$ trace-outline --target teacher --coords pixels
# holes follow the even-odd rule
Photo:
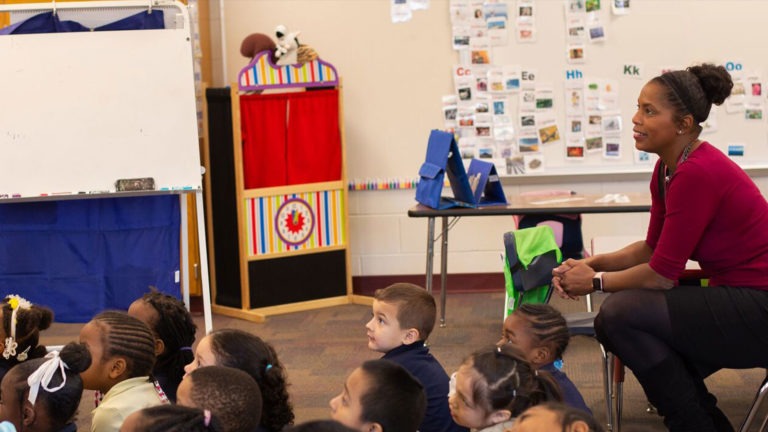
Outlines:
[[[712,105],[719,105],[729,96],[733,85],[730,75],[722,66],[703,64],[656,76],[642,88],[632,121],[636,149],[659,155],[650,184],[652,199],[649,228],[645,239],[612,253],[596,255],[582,260],[569,259],[553,271],[553,284],[560,297],[573,298],[599,290],[614,293],[606,298],[595,321],[598,340],[630,368],[671,431],[734,431],[728,419],[716,406],[716,399],[705,387],[704,378],[721,368],[768,367],[768,203],[746,173],[719,150],[699,137]],[[708,287],[676,286],[688,259],[696,260],[710,278]]]

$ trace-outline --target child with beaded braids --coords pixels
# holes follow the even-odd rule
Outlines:
[[[2,347],[2,357],[0,357],[0,381],[10,368],[26,360],[43,357],[47,352],[45,346],[39,345],[39,331],[49,328],[53,320],[53,312],[48,308],[32,304],[27,300],[17,295],[7,295],[0,303],[0,317],[1,321],[0,332]]]
[[[151,291],[145,294],[131,304],[128,310],[128,314],[146,323],[152,330],[155,336],[155,353],[157,358],[152,374],[171,402],[176,402],[176,390],[185,374],[184,367],[194,359],[192,345],[195,340],[196,326],[189,312],[180,300],[170,295],[162,293],[151,287]]]
[[[99,391],[105,396],[93,413],[91,432],[117,432],[125,418],[133,412],[143,408],[167,403],[167,398],[163,397],[150,378],[155,359],[155,339],[149,327],[140,320],[120,311],[106,311],[97,315],[80,330],[80,342],[87,346],[92,358],[92,365],[81,374],[84,388]]]
[[[84,345],[76,343],[69,343],[59,352],[54,351],[42,358],[30,360],[19,364],[11,369],[3,379],[0,388],[2,399],[0,406],[0,421],[10,421],[18,431],[42,432],[73,432],[77,430],[74,418],[83,393],[83,383],[79,374],[90,366],[91,362],[90,354]]]
[[[563,396],[563,403],[592,414],[578,389],[565,373],[561,371],[563,354],[570,340],[570,334],[564,317],[557,309],[547,304],[538,304],[524,303],[511,313],[503,323],[502,336],[497,345],[511,344],[519,349],[534,369],[549,372],[558,384]]]
[[[242,370],[251,375],[259,386],[262,394],[263,405],[261,422],[257,432],[277,432],[293,422],[294,417],[293,410],[287,389],[287,380],[285,370],[278,358],[274,348],[259,337],[241,330],[233,329],[222,329],[211,332],[197,344],[194,361],[185,367],[187,374],[200,367],[216,365],[230,367]]]
[[[458,370],[452,377],[449,405],[453,417],[456,423],[479,432],[501,432],[507,430],[513,423],[514,418],[531,406],[544,402],[561,400],[559,389],[550,375],[545,372],[536,372],[529,364],[522,353],[511,345],[483,349],[472,354],[466,358]]]
[[[122,424],[119,432],[224,432],[225,430],[216,416],[208,410],[177,405],[160,405],[143,409],[130,414]]]

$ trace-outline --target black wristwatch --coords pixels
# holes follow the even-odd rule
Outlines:
[[[596,272],[592,279],[592,286],[594,291],[604,292],[602,276],[603,276],[604,272]]]

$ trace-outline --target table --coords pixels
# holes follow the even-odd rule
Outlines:
[[[407,213],[409,217],[428,219],[427,236],[426,279],[425,289],[431,294],[432,288],[434,245],[438,239],[442,240],[440,269],[441,273],[440,326],[445,328],[445,315],[447,272],[448,232],[458,221],[462,217],[472,217],[514,215],[582,214],[595,213],[629,213],[646,212],[650,210],[651,200],[650,193],[628,193],[622,195],[628,198],[628,202],[595,202],[606,196],[599,194],[581,194],[549,196],[535,195],[516,195],[507,197],[508,202],[507,206],[490,206],[475,208],[454,208],[442,210],[433,209],[420,204],[409,209]],[[441,234],[435,239],[435,220],[438,216],[442,221]],[[449,223],[448,218],[453,218]]]

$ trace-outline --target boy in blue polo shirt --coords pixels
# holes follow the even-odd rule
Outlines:
[[[448,405],[449,378],[442,366],[430,353],[425,343],[434,326],[436,315],[436,305],[433,297],[419,286],[407,283],[397,283],[375,292],[371,319],[366,325],[369,349],[385,354],[382,358],[400,364],[414,376],[423,386],[427,396],[427,407],[425,417],[419,428],[419,432],[468,432],[468,430],[456,424],[452,419]]]

